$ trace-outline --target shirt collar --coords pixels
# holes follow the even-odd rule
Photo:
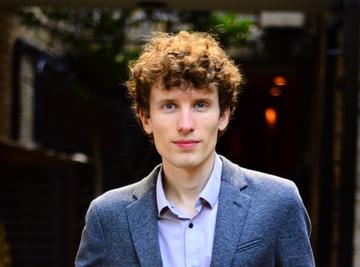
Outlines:
[[[218,199],[220,188],[221,180],[222,166],[222,162],[219,156],[215,152],[215,157],[213,166],[212,171],[208,180],[206,184],[200,193],[199,199],[205,200],[210,206],[212,209],[216,204]],[[163,187],[162,176],[162,165],[158,174],[156,185],[156,196],[158,212],[158,216],[160,216],[163,209],[171,206],[165,195]]]
[[[157,177],[156,188],[156,195],[158,212],[158,216],[160,216],[163,209],[169,206],[170,206],[170,204],[166,198],[163,188],[162,177],[162,165],[161,167]]]
[[[218,197],[220,189],[221,180],[222,166],[222,162],[220,158],[216,153],[215,157],[212,171],[207,183],[206,184],[202,190],[199,197],[207,201],[211,207],[212,208],[214,207],[218,199]]]

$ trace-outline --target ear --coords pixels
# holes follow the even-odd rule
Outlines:
[[[230,117],[230,108],[227,108],[221,115],[219,118],[219,131],[224,131],[228,125]]]
[[[149,117],[143,110],[139,110],[138,113],[138,115],[141,121],[144,131],[148,134],[152,134],[151,122]]]

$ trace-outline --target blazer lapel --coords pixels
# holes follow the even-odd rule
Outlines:
[[[243,175],[241,169],[223,158],[223,169],[221,186],[219,196],[219,202],[217,218],[215,229],[214,241],[211,264],[212,267],[221,266],[230,266],[236,250],[243,227],[245,222],[250,204],[251,198],[239,190],[247,185]]]
[[[139,258],[140,264],[142,266],[162,266],[162,263],[158,238],[157,210],[156,201],[155,184],[157,173],[157,168],[146,178],[142,181],[140,183],[137,189],[134,193],[134,198],[137,200],[127,207],[127,216],[132,239],[135,249]]]

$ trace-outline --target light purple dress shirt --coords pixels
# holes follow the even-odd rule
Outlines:
[[[216,153],[211,174],[206,184],[202,190],[195,205],[197,211],[195,215],[191,217],[175,207],[171,202],[167,200],[163,189],[162,176],[162,168],[160,171],[157,179],[156,190],[158,213],[159,239],[162,259],[164,267],[206,267],[210,266],[218,204],[218,198],[220,189],[222,166],[222,161]]]

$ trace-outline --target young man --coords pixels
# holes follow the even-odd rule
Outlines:
[[[181,32],[175,35],[157,34],[146,45],[138,60],[133,63],[128,88],[134,100],[134,109],[144,130],[153,141],[162,159],[162,164],[156,167],[146,178],[135,184],[107,192],[93,201],[89,207],[75,266],[203,266],[315,266],[309,239],[310,223],[296,186],[289,180],[241,168],[215,152],[218,137],[226,128],[236,105],[238,88],[241,78],[239,71],[212,37],[203,33]]]

